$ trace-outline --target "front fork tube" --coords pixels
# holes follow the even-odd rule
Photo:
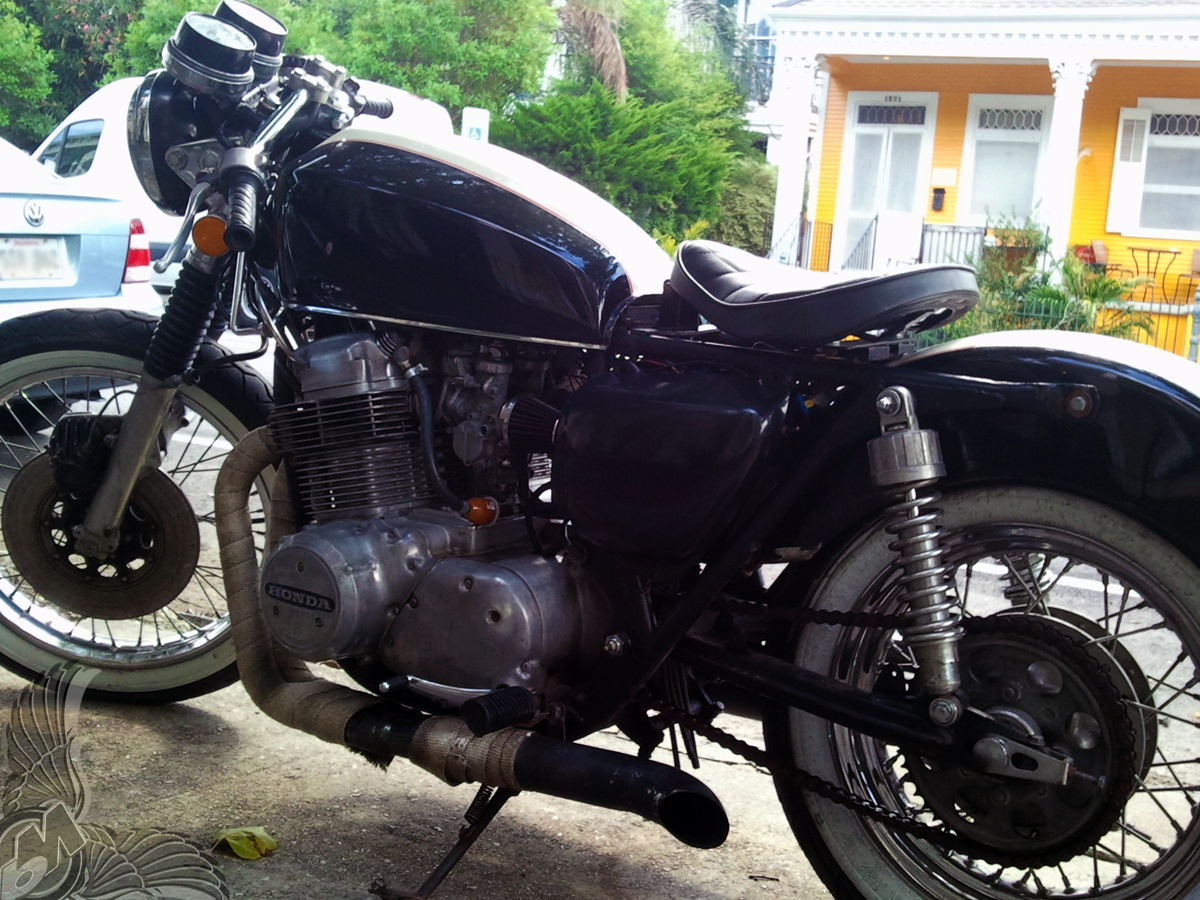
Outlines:
[[[182,375],[190,368],[211,322],[217,301],[216,274],[219,260],[192,249],[185,260],[170,299],[152,337],[143,365],[135,395],[126,413],[105,473],[81,524],[74,529],[77,548],[85,555],[103,559],[116,550],[120,537],[120,524],[136,483],[146,469],[157,467],[173,433],[183,424],[183,405],[178,393]]]
[[[900,633],[918,665],[917,684],[932,700],[929,716],[939,725],[950,725],[960,717],[963,707],[954,695],[961,685],[958,646],[964,632],[960,625],[961,608],[947,586],[948,568],[944,565],[941,545],[940,510],[928,508],[940,496],[934,492],[922,493],[946,473],[937,432],[919,427],[912,393],[904,387],[888,387],[876,400],[882,435],[868,443],[873,483],[893,494],[895,501],[887,510],[887,532],[896,537],[888,546],[895,552],[901,598],[907,613]]]

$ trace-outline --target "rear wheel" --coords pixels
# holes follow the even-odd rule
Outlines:
[[[87,507],[56,486],[45,451],[54,424],[67,413],[121,415],[129,408],[155,319],[126,312],[60,310],[7,322],[0,331],[0,511],[0,665],[31,678],[66,660],[99,669],[89,688],[90,695],[135,702],[163,702],[189,698],[231,684],[237,676],[215,530],[213,488],[222,461],[242,435],[264,423],[271,404],[267,387],[253,372],[236,365],[219,366],[181,390],[187,423],[173,435],[159,469],[142,476],[131,499],[117,552],[103,560],[89,558],[76,550],[71,532]],[[252,513],[261,533],[264,520],[261,487],[252,498]],[[216,344],[204,344],[197,365],[225,354]]]
[[[946,560],[969,627],[962,646],[964,681],[972,702],[1039,731],[1082,761],[1100,754],[1125,775],[1127,786],[1105,811],[1091,808],[1091,794],[980,775],[965,768],[944,770],[893,746],[789,708],[768,717],[767,740],[773,753],[857,796],[929,825],[951,824],[958,833],[1022,857],[1019,864],[988,862],[997,854],[953,852],[864,818],[853,810],[779,782],[776,787],[799,842],[834,895],[849,900],[915,897],[961,900],[1088,895],[1114,900],[1200,900],[1200,590],[1200,570],[1174,548],[1137,523],[1101,505],[1045,490],[1012,488],[961,493],[943,500]],[[902,641],[880,630],[810,626],[800,633],[791,651],[797,664],[865,689],[881,689],[880,678],[902,679],[909,666]],[[895,613],[899,606],[887,535],[877,526],[842,551],[813,589],[810,600],[819,609]],[[1067,835],[1085,816],[1093,816],[1093,827]]]

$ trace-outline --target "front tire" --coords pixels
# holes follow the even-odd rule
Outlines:
[[[72,553],[65,520],[74,513],[69,497],[56,495],[44,452],[54,424],[67,413],[120,414],[127,410],[156,321],[149,316],[114,310],[56,310],[6,322],[0,330],[0,512],[0,665],[30,679],[65,661],[98,669],[88,696],[134,702],[169,702],[197,696],[233,683],[237,675],[216,539],[212,488],[223,458],[247,432],[265,423],[270,407],[270,390],[254,372],[235,363],[208,370],[197,384],[181,387],[187,423],[172,438],[159,469],[144,476],[131,502],[135,541],[123,560],[97,562]],[[201,347],[196,366],[229,353],[208,341]],[[23,574],[13,560],[40,552],[38,571]],[[29,582],[60,585],[59,602],[52,601]],[[251,501],[261,522],[264,492],[261,487]],[[124,613],[115,618],[100,610],[106,601]],[[136,509],[166,503],[165,509]]]
[[[1003,867],[939,848],[862,818],[853,811],[777,780],[776,787],[795,835],[820,876],[838,900],[889,900],[899,897],[963,900],[1084,895],[1113,900],[1200,900],[1200,634],[1200,570],[1183,554],[1141,525],[1105,506],[1048,490],[1016,487],[958,493],[943,499],[946,557],[965,616],[1032,616],[1046,626],[1078,635],[1091,653],[1102,655],[1131,721],[1138,722],[1139,756],[1133,792],[1112,828],[1089,849],[1067,861],[1038,867]],[[902,750],[793,709],[775,709],[767,719],[767,743],[773,754],[850,792],[932,825],[943,820],[921,794],[920,779],[909,772]],[[879,524],[863,533],[838,554],[809,592],[810,604],[819,609],[889,613],[898,610],[888,537]],[[789,652],[798,665],[870,690],[885,667],[894,667],[900,643],[878,630],[811,626],[798,633]]]

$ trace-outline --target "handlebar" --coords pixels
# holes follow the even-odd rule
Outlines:
[[[369,115],[385,119],[391,116],[394,110],[394,106],[392,102],[386,99],[380,100],[364,99],[364,105],[361,114]]]
[[[249,251],[253,246],[255,241],[258,194],[257,185],[252,177],[244,177],[239,179],[226,190],[229,209],[225,233],[225,244],[234,252]]]
[[[234,252],[250,251],[255,242],[257,222],[257,209],[260,192],[265,189],[265,183],[256,161],[256,155],[251,148],[232,148],[227,151],[222,162],[220,179],[228,207],[225,234],[225,244]]]
[[[231,251],[242,252],[252,249],[256,236],[258,201],[265,188],[265,180],[258,164],[258,157],[297,115],[309,100],[310,94],[307,89],[299,89],[259,128],[249,147],[233,147],[225,152],[220,171],[220,184],[227,201],[228,211],[226,219],[225,242]],[[394,105],[389,99],[373,100],[364,98],[361,113],[387,119],[394,111]]]

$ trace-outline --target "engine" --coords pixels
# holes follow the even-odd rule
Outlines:
[[[497,498],[503,515],[491,524],[475,525],[444,505],[423,458],[419,397],[410,380],[416,350],[390,334],[355,333],[323,338],[297,350],[294,369],[300,382],[300,401],[278,407],[270,420],[273,437],[285,454],[299,521],[308,523],[297,533],[282,539],[263,565],[261,598],[266,623],[281,646],[304,660],[348,659],[385,669],[411,690],[453,704],[503,686],[521,686],[541,694],[559,680],[580,674],[599,655],[610,617],[604,594],[568,553],[562,559],[533,552],[520,499],[519,479],[529,477],[524,465],[514,466],[502,425],[513,388],[542,382],[547,362],[511,354],[500,344],[477,344],[443,349],[436,374],[434,454],[445,481],[462,496],[485,492]],[[537,413],[517,418],[537,428]],[[553,418],[542,412],[542,427],[553,428]]]

